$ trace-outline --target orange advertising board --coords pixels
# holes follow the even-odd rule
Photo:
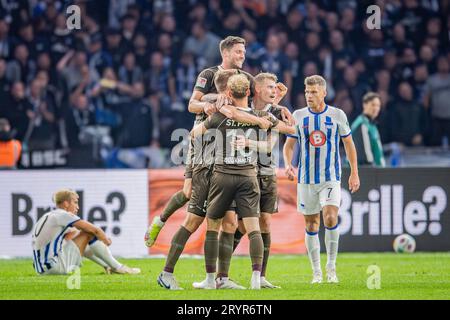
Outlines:
[[[296,183],[286,179],[281,169],[278,173],[278,200],[279,212],[273,215],[271,226],[271,253],[276,254],[302,254],[306,252],[304,241],[304,217],[296,212]],[[173,194],[182,189],[184,180],[184,169],[166,169],[162,170],[149,170],[149,225],[155,215],[160,215],[163,209]],[[186,215],[186,210],[187,204],[183,207],[176,211],[167,222],[153,247],[149,249],[149,254],[167,254],[170,247],[172,237],[184,220]],[[206,231],[206,220],[201,226],[191,237],[185,246],[184,254],[203,254],[203,247]],[[248,239],[244,236],[235,253],[244,255],[248,254]]]

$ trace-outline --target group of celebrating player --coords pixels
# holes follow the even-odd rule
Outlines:
[[[352,192],[358,191],[359,185],[356,153],[345,112],[325,104],[326,81],[318,75],[305,78],[305,95],[309,106],[291,114],[287,108],[278,105],[288,89],[271,73],[260,73],[254,77],[241,70],[245,57],[245,39],[230,36],[221,41],[220,48],[223,64],[203,70],[199,75],[189,105],[189,111],[197,114],[191,137],[191,145],[186,166],[184,188],[172,196],[160,217],[155,217],[145,236],[146,246],[152,246],[165,223],[174,212],[189,202],[186,218],[173,237],[164,269],[156,280],[162,287],[172,290],[181,290],[173,274],[175,266],[191,234],[197,230],[206,217],[207,229],[204,247],[206,277],[203,281],[192,283],[195,289],[246,289],[230,279],[228,274],[232,255],[242,236],[247,232],[252,266],[251,289],[270,288],[279,288],[268,281],[265,276],[271,243],[270,228],[271,215],[277,212],[277,195],[276,162],[272,151],[278,140],[278,132],[288,135],[283,151],[288,178],[294,180],[294,169],[292,165],[293,152],[296,142],[300,147],[298,181],[298,210],[305,215],[306,232],[305,242],[313,270],[313,283],[322,283],[322,274],[320,263],[320,244],[318,236],[321,211],[324,219],[327,256],[327,282],[337,283],[336,260],[339,236],[337,215],[340,202],[340,175],[339,142],[342,138],[351,169],[349,187]]]
[[[252,264],[251,289],[280,288],[266,280],[266,271],[271,245],[270,223],[272,214],[278,212],[276,166],[273,150],[279,140],[279,132],[287,135],[283,151],[287,177],[294,181],[295,173],[292,163],[295,144],[299,146],[297,199],[299,212],[304,215],[306,228],[305,243],[313,271],[313,283],[321,283],[320,246],[318,235],[321,211],[324,219],[327,257],[327,282],[337,283],[336,264],[339,237],[338,218],[341,172],[338,142],[343,141],[351,169],[349,188],[352,193],[359,189],[357,157],[346,115],[342,110],[325,104],[326,82],[321,76],[315,75],[305,79],[305,95],[308,106],[291,114],[287,108],[278,105],[288,89],[273,74],[263,73],[253,76],[241,70],[245,59],[245,40],[239,37],[229,36],[220,42],[221,65],[205,69],[198,76],[189,105],[189,111],[197,115],[191,135],[183,189],[173,195],[160,216],[155,217],[145,234],[145,245],[152,246],[165,223],[174,212],[188,203],[186,218],[173,237],[164,269],[157,278],[158,285],[171,290],[181,289],[172,273],[189,238],[207,218],[207,229],[204,247],[206,279],[192,284],[196,289],[246,289],[229,278],[229,271],[232,254],[244,234],[248,235],[250,256]],[[57,208],[39,219],[33,231],[33,246],[34,268],[40,274],[68,274],[81,265],[82,256],[89,258],[110,272],[133,274],[141,273],[138,268],[129,268],[113,258],[108,247],[112,242],[101,229],[77,217],[78,195],[70,190],[61,190],[54,195]]]

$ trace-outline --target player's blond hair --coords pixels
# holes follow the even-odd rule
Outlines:
[[[238,73],[238,69],[230,69],[226,70],[221,70],[217,72],[216,73],[214,77],[214,83],[216,88],[219,93],[225,92],[227,88],[227,84],[230,77]]]
[[[260,73],[254,77],[255,82],[259,84],[263,82],[263,81],[267,79],[272,80],[275,82],[279,81],[278,80],[277,76],[275,74],[266,72],[261,72],[263,73]]]
[[[62,190],[58,190],[53,196],[53,200],[56,205],[59,206],[65,201],[71,201],[72,199],[72,197],[78,198],[78,194],[74,191],[70,189],[60,189]]]
[[[228,80],[227,86],[229,89],[233,98],[237,99],[241,99],[247,96],[247,93],[250,88],[250,82],[247,77],[243,74],[238,74],[230,77]]]
[[[220,41],[220,46],[219,44],[220,49],[220,53],[222,54],[224,50],[228,50],[232,48],[235,44],[243,44],[245,47],[246,43],[245,39],[242,38],[237,36],[229,36],[224,39]]]
[[[326,81],[322,76],[318,75],[312,75],[312,76],[305,78],[304,84],[312,86],[313,85],[318,85],[322,87],[326,88]]]

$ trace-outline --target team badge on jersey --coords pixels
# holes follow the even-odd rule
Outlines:
[[[202,77],[198,77],[197,81],[195,86],[198,87],[205,88],[207,81],[207,79]]]
[[[312,146],[317,147],[323,146],[326,142],[326,138],[325,134],[321,131],[320,130],[316,130],[312,132],[311,133],[309,136],[309,141]]]

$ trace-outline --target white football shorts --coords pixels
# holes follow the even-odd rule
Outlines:
[[[341,201],[341,185],[339,181],[331,181],[318,184],[297,184],[297,210],[301,213],[305,215],[311,215],[320,213],[320,212],[324,206],[332,205],[339,208]]]
[[[79,250],[78,246],[71,240],[63,240],[62,249],[61,253],[56,257],[51,260],[53,260],[51,264],[52,265],[51,269],[45,272],[45,274],[61,275],[68,274],[74,271],[82,265],[82,257]]]

